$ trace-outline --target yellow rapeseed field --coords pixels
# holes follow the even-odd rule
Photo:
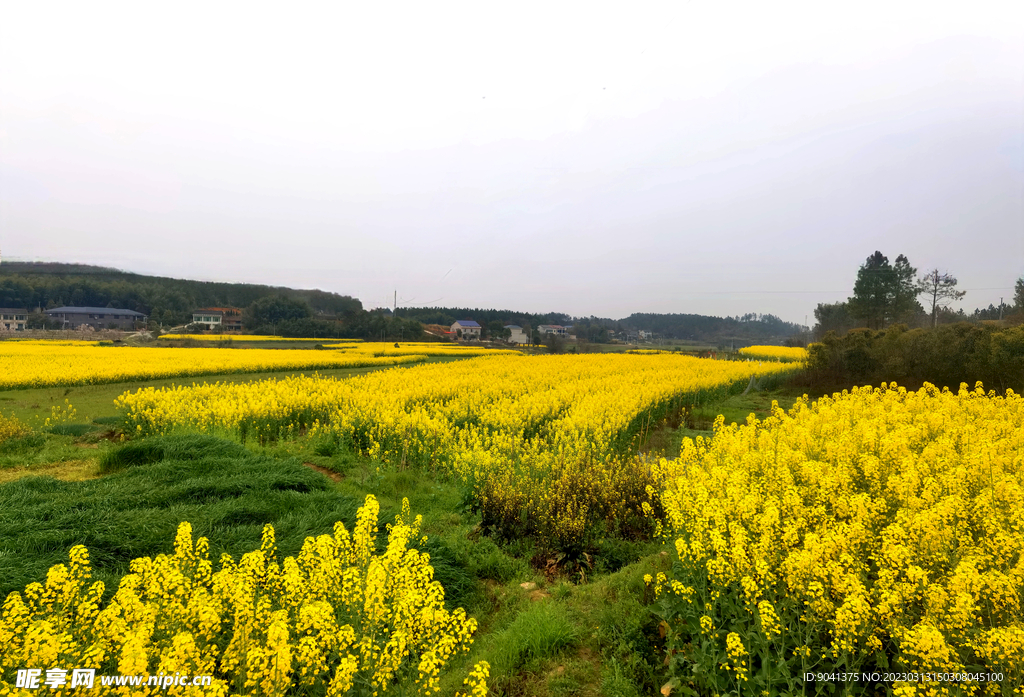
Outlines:
[[[151,695],[191,695],[209,697],[244,694],[276,697],[287,694],[328,695],[379,695],[390,689],[400,694],[435,695],[440,674],[450,660],[468,650],[477,623],[461,609],[446,610],[443,587],[434,579],[428,556],[414,549],[421,521],[410,516],[407,499],[389,532],[385,549],[375,554],[379,508],[375,497],[368,496],[351,533],[339,522],[331,535],[307,538],[298,556],[278,560],[272,527],[265,526],[261,548],[236,561],[224,554],[217,572],[208,557],[209,543],[204,537],[194,541],[189,523],[180,524],[172,555],[135,559],[112,598],[104,600],[104,583],[92,582],[87,548],[78,545],[70,550],[69,563],[51,567],[44,584],[35,583],[6,597],[0,619],[0,672],[9,675],[20,669],[82,668],[97,671],[91,694],[132,696]],[[102,675],[175,675],[214,676],[211,686],[102,686]],[[465,680],[466,695],[486,695],[487,663],[475,665]],[[39,690],[18,689],[9,684],[0,685],[1,695],[31,695]]]
[[[450,342],[368,342],[357,339],[336,340],[332,339],[287,338],[283,337],[256,335],[169,334],[161,335],[160,339],[178,340],[187,339],[212,342],[235,341],[242,342],[259,341],[332,342],[323,344],[323,348],[342,350],[348,353],[373,356],[410,355],[441,356],[454,355],[464,357],[471,356],[516,353],[509,349],[496,349]]]
[[[365,352],[320,351],[293,349],[167,348],[123,346],[102,346],[89,342],[2,341],[0,345],[0,390],[10,389],[91,384],[219,374],[382,366],[421,361],[427,357],[422,354],[393,354],[378,356]]]
[[[304,342],[308,342],[323,341],[323,339],[298,338],[264,335],[226,334],[161,334],[158,339],[165,340],[186,340],[220,342],[227,341],[264,342],[264,341],[283,342],[297,341]]]
[[[591,354],[576,356],[498,356],[419,366],[397,373],[387,371],[341,380],[313,376],[243,384],[223,384],[140,390],[117,399],[129,430],[141,436],[189,428],[263,441],[305,433],[332,440],[395,468],[414,467],[456,477],[482,509],[484,524],[505,535],[535,534],[562,547],[578,547],[585,538],[612,530],[627,536],[651,532],[643,511],[653,479],[650,465],[633,457],[637,444],[666,414],[747,381],[751,375],[779,376],[794,368],[784,364],[709,360],[677,355],[652,356]]]
[[[802,362],[807,360],[807,349],[800,347],[764,346],[752,346],[739,349],[738,353],[744,357],[763,360],[772,360]]]
[[[520,352],[509,349],[500,349],[488,348],[477,345],[446,342],[365,342],[354,343],[345,341],[337,343],[325,344],[323,348],[343,350],[351,354],[374,355],[405,355],[409,354],[433,356],[452,356],[465,357],[472,356],[515,355]]]
[[[778,409],[766,420],[728,428],[719,420],[713,440],[686,441],[679,459],[659,462],[666,533],[678,556],[674,578],[647,579],[661,591],[659,604],[678,684],[697,682],[698,693],[780,694],[805,684],[805,673],[875,673],[875,687],[893,687],[895,695],[982,694],[1023,694],[1024,672],[1024,399],[1010,391],[1004,396],[963,385],[957,393],[927,385],[915,393],[884,383],[798,404],[788,413]],[[869,693],[869,685],[845,686],[858,694]]]

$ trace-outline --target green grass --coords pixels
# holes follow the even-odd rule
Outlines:
[[[412,510],[423,517],[424,551],[430,554],[435,577],[444,587],[448,607],[465,607],[481,624],[472,653],[458,664],[464,669],[479,659],[492,662],[493,694],[573,695],[598,693],[605,682],[625,696],[630,685],[650,686],[657,657],[650,647],[656,632],[644,607],[643,572],[661,567],[656,544],[611,545],[601,552],[606,566],[620,569],[610,574],[595,567],[584,585],[575,585],[566,579],[550,583],[529,564],[531,546],[501,545],[479,534],[479,516],[463,511],[463,493],[458,487],[412,471],[376,473],[369,463],[342,450],[317,455],[315,443],[299,441],[258,450],[207,435],[146,438],[94,451],[94,479],[68,483],[49,476],[26,476],[0,487],[0,596],[44,578],[49,566],[66,562],[69,547],[86,544],[98,578],[107,584],[107,599],[132,558],[171,552],[177,523],[188,519],[196,534],[210,538],[212,560],[224,551],[236,557],[258,547],[263,524],[274,524],[280,555],[296,554],[306,536],[329,533],[338,519],[350,526],[367,493],[375,494],[381,505],[379,546],[385,542],[385,525],[398,511],[403,497],[409,497]],[[45,451],[73,438],[48,434],[23,445]],[[540,585],[532,594],[519,586],[528,580]]]
[[[64,423],[57,424],[46,429],[51,434],[62,436],[81,437],[87,434],[98,430],[96,425],[87,423]]]
[[[487,653],[494,674],[511,678],[523,671],[535,671],[541,663],[556,655],[564,649],[575,646],[579,641],[581,632],[571,618],[565,605],[546,601],[532,603],[523,609],[507,627],[492,636]]]
[[[471,612],[486,604],[486,587],[489,582],[516,582],[532,578],[533,572],[528,563],[509,554],[488,538],[478,535],[479,516],[466,511],[464,504],[465,493],[455,484],[432,479],[429,474],[409,470],[377,472],[373,464],[335,445],[300,440],[276,443],[259,451],[283,460],[294,459],[319,467],[334,474],[333,492],[363,501],[367,494],[375,495],[381,507],[381,520],[387,522],[400,510],[403,498],[409,498],[412,512],[423,516],[422,534],[428,538],[421,548],[430,554],[435,577],[445,588],[446,603],[451,607],[463,607]]]
[[[693,413],[693,417],[697,425],[710,425],[719,414],[724,415],[726,424],[736,423],[741,424],[745,423],[748,416],[752,413],[759,419],[763,419],[770,414],[773,401],[778,401],[778,406],[787,411],[804,392],[788,388],[780,388],[761,392],[753,392],[731,396],[721,402],[696,408]]]
[[[29,435],[0,443],[0,480],[6,480],[14,477],[14,473],[19,472],[30,474],[42,468],[48,468],[58,463],[88,459],[94,459],[113,444],[98,431],[91,428],[81,437],[43,432],[36,432]]]
[[[0,559],[3,563],[0,596],[45,578],[48,567],[65,561],[71,545],[86,544],[100,579],[112,584],[125,572],[131,559],[170,551],[179,522],[191,521],[196,536],[209,536],[213,560],[223,551],[236,556],[259,547],[263,524],[274,524],[281,554],[296,554],[306,535],[330,532],[337,519],[351,524],[361,500],[331,490],[329,479],[294,460],[279,461],[264,455],[255,454],[234,443],[205,436],[154,438],[152,451],[160,451],[160,459],[149,458],[145,466],[133,466],[103,478],[79,482],[64,482],[48,476],[26,477],[0,485]],[[116,451],[102,458],[107,462],[117,460]]]
[[[713,435],[713,424],[718,415],[724,415],[726,425],[734,423],[743,425],[752,412],[759,420],[769,416],[773,400],[777,401],[780,407],[787,411],[803,394],[802,390],[784,385],[772,389],[744,394],[734,394],[707,404],[697,406],[681,417],[679,425],[665,425],[651,435],[647,451],[674,458],[679,452],[684,438],[695,438],[700,436],[710,439]]]
[[[454,664],[453,676],[482,659],[491,663],[491,694],[522,697],[555,697],[561,695],[617,695],[621,697],[654,694],[665,681],[658,624],[647,608],[652,599],[643,581],[644,574],[669,571],[669,557],[656,552],[636,561],[614,573],[594,577],[588,583],[576,585],[562,580],[548,583],[535,577],[540,587],[530,592],[520,587],[518,581],[488,588],[488,605],[480,608],[480,628],[469,655]],[[459,688],[458,679],[450,676],[441,682],[442,693],[449,694]]]

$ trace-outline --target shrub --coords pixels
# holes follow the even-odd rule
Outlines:
[[[841,337],[830,331],[819,343],[809,345],[806,379],[812,386],[833,389],[895,380],[916,388],[926,382],[954,389],[961,383],[973,384],[979,381],[1002,392],[1007,389],[1024,390],[1024,326],[1006,328],[960,323],[936,328],[907,330],[902,324],[879,331],[858,328]]]

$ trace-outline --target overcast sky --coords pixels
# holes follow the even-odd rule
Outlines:
[[[877,248],[892,259],[903,252],[918,269],[948,270],[960,280],[967,312],[1009,296],[1024,267],[1024,4],[1019,2],[741,3],[691,0],[671,3],[244,3],[0,3],[0,248],[4,257],[91,263],[174,277],[319,288],[359,297],[367,307],[398,304],[484,307],[618,317],[634,312],[771,313],[802,323],[818,304],[848,297],[859,265]]]

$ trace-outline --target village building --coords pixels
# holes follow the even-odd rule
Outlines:
[[[192,317],[192,323],[203,325],[206,330],[229,331],[242,331],[242,309],[232,307],[214,307],[196,310]]]
[[[24,308],[0,308],[0,331],[25,331],[28,311]]]
[[[539,325],[537,329],[538,333],[545,335],[550,335],[567,336],[567,328],[560,325]]]
[[[529,344],[530,341],[529,337],[521,327],[517,325],[506,325],[503,327],[511,332],[507,342],[514,344]]]
[[[77,329],[83,327],[90,327],[94,329],[111,329],[134,330],[145,324],[147,316],[143,314],[132,310],[117,308],[80,307],[66,306],[44,311],[46,315],[61,322],[62,328],[67,329]]]
[[[451,330],[456,336],[460,336],[464,340],[480,340],[481,327],[477,322],[469,320],[460,320],[451,325]]]

